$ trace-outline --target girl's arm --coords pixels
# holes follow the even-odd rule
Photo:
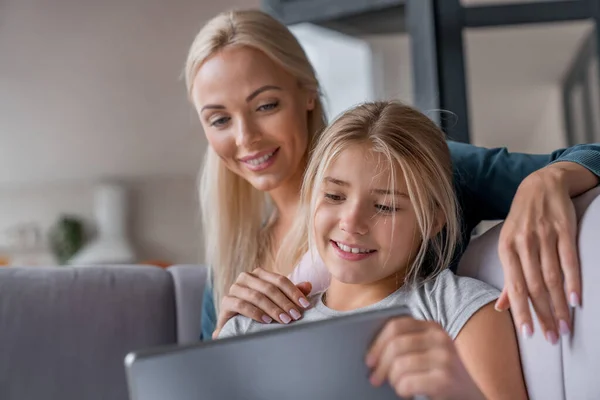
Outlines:
[[[527,399],[527,394],[522,372],[516,336],[510,316],[506,313],[499,313],[493,308],[493,304],[488,304],[472,316],[458,335],[454,342],[459,355],[468,372],[487,399]]]
[[[496,312],[489,303],[475,313],[462,328],[454,342],[438,323],[427,321],[423,321],[410,318],[399,318],[389,322],[377,337],[367,356],[367,365],[372,368],[371,382],[377,387],[387,380],[400,397],[424,395],[432,399],[490,400],[497,399],[527,399],[527,395],[521,369],[517,343],[511,321],[507,314]]]

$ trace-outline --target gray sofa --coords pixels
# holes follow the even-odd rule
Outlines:
[[[34,400],[38,399],[59,400],[124,400],[128,398],[123,358],[129,351],[163,345],[197,341],[200,335],[200,318],[206,269],[196,266],[175,266],[167,270],[146,266],[98,267],[0,268],[0,400]]]
[[[167,344],[195,342],[199,336],[202,293],[206,275],[205,269],[197,266],[178,266],[165,270],[151,267],[124,266],[87,268],[0,268],[0,400],[61,399],[96,399],[125,400],[127,396],[123,359],[129,351]],[[582,307],[574,312],[575,329],[572,337],[562,340],[558,346],[550,346],[539,333],[529,340],[519,339],[521,355],[526,382],[532,399],[600,399],[600,319],[600,269],[597,264],[600,259],[600,187],[575,200],[579,219],[579,248],[584,281]],[[498,226],[471,242],[461,262],[459,273],[480,278],[499,288],[503,285],[503,276],[497,253]]]
[[[546,342],[536,320],[534,327],[536,333],[531,339],[524,339],[519,335],[519,342],[522,366],[529,394],[531,400],[561,400],[572,399],[583,400],[600,399],[600,317],[600,250],[600,188],[596,188],[574,200],[579,223],[578,244],[583,281],[582,296],[582,308],[573,311],[574,328],[573,335],[562,339],[556,347]],[[471,242],[461,261],[458,274],[472,276],[487,282],[501,290],[503,283],[503,274],[497,251],[498,238],[501,226],[497,226]]]

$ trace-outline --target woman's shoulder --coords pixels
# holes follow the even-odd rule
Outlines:
[[[311,293],[318,293],[326,290],[330,282],[330,275],[324,263],[317,252],[309,250],[303,256],[299,263],[288,277],[294,284],[298,284],[302,282],[310,282],[312,285],[312,289]]]

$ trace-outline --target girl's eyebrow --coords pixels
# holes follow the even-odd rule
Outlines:
[[[392,191],[388,189],[373,189],[371,192],[375,194],[384,195],[392,195],[407,198],[409,198],[408,194],[401,192],[397,190]],[[340,186],[347,187],[351,186],[350,183],[342,180],[328,176],[324,178],[325,182],[331,183]]]
[[[351,185],[348,182],[341,180],[328,176],[324,178],[324,181],[327,182],[340,186],[344,186],[347,187]]]
[[[409,197],[406,193],[400,192],[396,190],[392,191],[388,189],[373,189],[372,192],[376,194],[385,195],[391,195],[398,196],[402,197],[409,198]]]

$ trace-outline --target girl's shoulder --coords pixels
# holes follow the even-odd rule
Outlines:
[[[500,291],[488,284],[474,278],[458,276],[447,268],[434,278],[411,290],[410,303],[412,311],[416,313],[415,317],[438,322],[450,335],[454,339],[471,316],[481,308],[499,297]]]

